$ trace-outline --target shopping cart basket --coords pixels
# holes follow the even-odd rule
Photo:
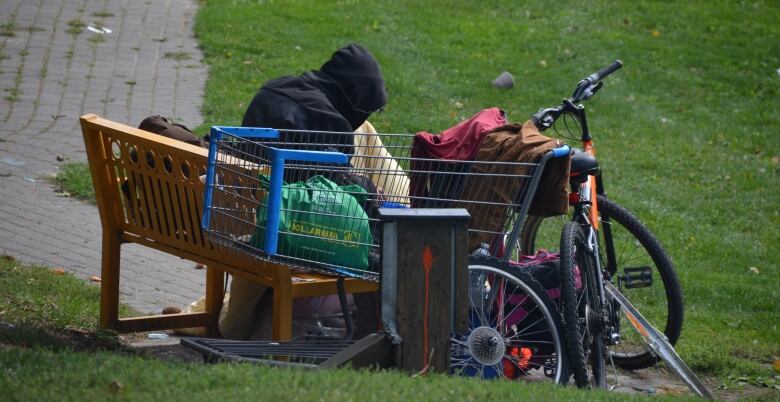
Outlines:
[[[258,258],[324,273],[373,280],[379,280],[379,259],[381,247],[378,208],[466,208],[471,215],[469,234],[469,248],[485,247],[494,255],[502,254],[503,244],[515,244],[545,164],[550,158],[569,155],[569,148],[564,146],[546,154],[538,161],[509,163],[503,162],[448,160],[411,157],[413,134],[340,133],[336,132],[228,127],[213,127],[211,131],[203,228],[215,244],[244,251]]]

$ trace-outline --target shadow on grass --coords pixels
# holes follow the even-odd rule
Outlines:
[[[41,348],[56,352],[64,350],[79,351],[107,351],[127,353],[131,353],[131,349],[121,343],[117,333],[109,330],[98,330],[94,332],[74,328],[54,329],[38,324],[31,323],[13,324],[0,322],[0,345],[5,347],[12,346],[31,348]]]

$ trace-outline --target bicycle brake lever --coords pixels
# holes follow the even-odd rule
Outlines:
[[[595,84],[588,87],[583,91],[582,100],[587,100],[591,98],[598,90],[602,88],[603,84],[603,81],[600,81]]]
[[[541,123],[544,127],[545,128],[549,128],[553,125],[555,120],[553,116],[551,115],[546,115],[543,119]]]
[[[560,111],[556,108],[541,108],[537,113],[533,115],[532,120],[536,126],[541,132],[552,126],[560,113]]]

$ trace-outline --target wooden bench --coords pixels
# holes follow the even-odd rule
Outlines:
[[[275,340],[289,340],[292,332],[292,303],[294,298],[336,294],[336,278],[314,274],[293,274],[287,266],[263,260],[211,243],[200,227],[203,205],[204,185],[200,178],[206,171],[208,150],[101,118],[93,114],[81,116],[81,125],[103,230],[101,273],[100,327],[125,332],[132,332],[197,327],[205,327],[209,336],[218,336],[217,324],[224,293],[224,271],[273,288],[273,308],[272,335]],[[121,245],[125,243],[136,243],[206,265],[206,312],[120,318],[118,312]],[[378,292],[378,283],[348,278],[344,283],[347,293]]]

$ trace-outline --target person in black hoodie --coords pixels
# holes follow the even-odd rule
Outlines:
[[[387,101],[387,94],[379,63],[368,50],[357,44],[350,44],[338,50],[317,70],[308,71],[298,76],[286,76],[269,81],[262,86],[249,105],[243,117],[242,127],[262,127],[280,129],[280,139],[264,141],[292,144],[298,149],[341,152],[349,155],[353,154],[354,141],[353,132],[365,122],[371,114],[383,108]],[[265,286],[234,276],[231,282],[230,300],[224,308],[219,321],[219,328],[223,338],[248,339],[253,331],[258,306],[267,290]],[[357,329],[355,336],[359,337],[375,330],[378,326],[378,300],[375,294],[356,294],[355,299],[358,309],[356,319]],[[305,180],[310,173],[304,168],[286,170],[285,179]],[[339,133],[291,133],[283,130],[327,131]],[[354,178],[340,176],[332,179],[342,185]]]
[[[279,129],[325,131],[351,133],[363,124],[371,114],[383,108],[387,100],[385,85],[379,64],[368,50],[357,44],[350,44],[338,50],[317,70],[308,71],[299,76],[286,76],[269,81],[261,87],[249,105],[243,117],[242,127],[263,127]],[[295,142],[309,145],[305,149],[340,152],[351,155],[353,151],[353,136],[332,134],[308,135],[298,138],[290,138],[295,134],[282,131],[279,139],[285,143]]]

